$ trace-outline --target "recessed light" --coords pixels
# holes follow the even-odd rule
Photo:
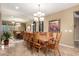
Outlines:
[[[16,10],[19,9],[18,5],[17,7],[16,5]]]

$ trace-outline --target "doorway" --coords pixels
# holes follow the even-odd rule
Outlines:
[[[75,47],[79,47],[79,11],[75,11],[77,12],[74,12],[74,43]]]

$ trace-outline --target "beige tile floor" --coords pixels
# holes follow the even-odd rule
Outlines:
[[[17,43],[15,43],[12,45],[11,45],[8,47],[1,46],[0,49],[0,56],[39,56],[37,55],[41,56],[45,56],[45,54],[41,52],[39,54],[36,52],[32,53],[30,49],[29,49],[24,45],[24,41],[19,41],[21,42],[17,41]],[[79,56],[79,49],[77,48],[72,48],[74,49],[65,47],[60,46],[60,51],[62,56]],[[46,55],[49,56],[53,56],[53,53],[50,52]]]

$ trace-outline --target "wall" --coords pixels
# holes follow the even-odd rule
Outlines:
[[[47,32],[48,32],[48,21],[52,20],[56,20],[60,19],[61,21],[61,30],[62,34],[61,43],[64,44],[68,45],[73,47],[74,45],[74,18],[73,14],[75,11],[79,11],[79,5],[72,7],[59,12],[53,14],[45,17],[44,31]],[[67,30],[68,30],[68,32],[64,32]],[[73,32],[69,32],[69,30],[71,31]]]
[[[1,3],[0,6],[0,37],[1,39],[2,31],[2,24],[1,13]],[[1,45],[1,41],[0,39],[0,43]]]
[[[15,31],[25,31],[26,29],[26,23],[20,23],[20,25],[16,24],[18,25],[15,25]]]
[[[0,14],[0,39],[1,39],[1,12]],[[1,44],[1,40],[0,40],[0,44]]]

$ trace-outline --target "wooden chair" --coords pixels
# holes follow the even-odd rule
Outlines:
[[[38,32],[34,32],[33,37],[33,50],[37,50],[37,52],[40,52],[40,49],[41,47],[39,43],[39,39]]]
[[[56,48],[60,56],[61,56],[61,54],[59,50],[59,45],[62,33],[57,33],[57,39],[55,44],[55,48]]]
[[[54,39],[53,40],[49,40],[48,42],[47,49],[52,49],[50,50],[54,51],[54,55],[56,55],[57,51],[59,55],[61,55],[59,49],[59,44],[61,36],[61,33],[53,33],[53,37]]]
[[[46,54],[47,50],[46,47],[48,39],[47,32],[39,32],[38,35],[39,43],[41,47],[40,51],[41,49],[43,53],[44,51],[45,55],[48,55]]]
[[[25,31],[24,33],[23,37],[24,43],[25,47],[27,44],[26,33]]]
[[[24,32],[23,38],[25,42],[28,38],[28,36],[27,32]]]
[[[27,41],[27,48],[28,46],[31,50],[32,48],[32,47],[33,35],[32,33],[27,33],[27,39],[26,37]]]

